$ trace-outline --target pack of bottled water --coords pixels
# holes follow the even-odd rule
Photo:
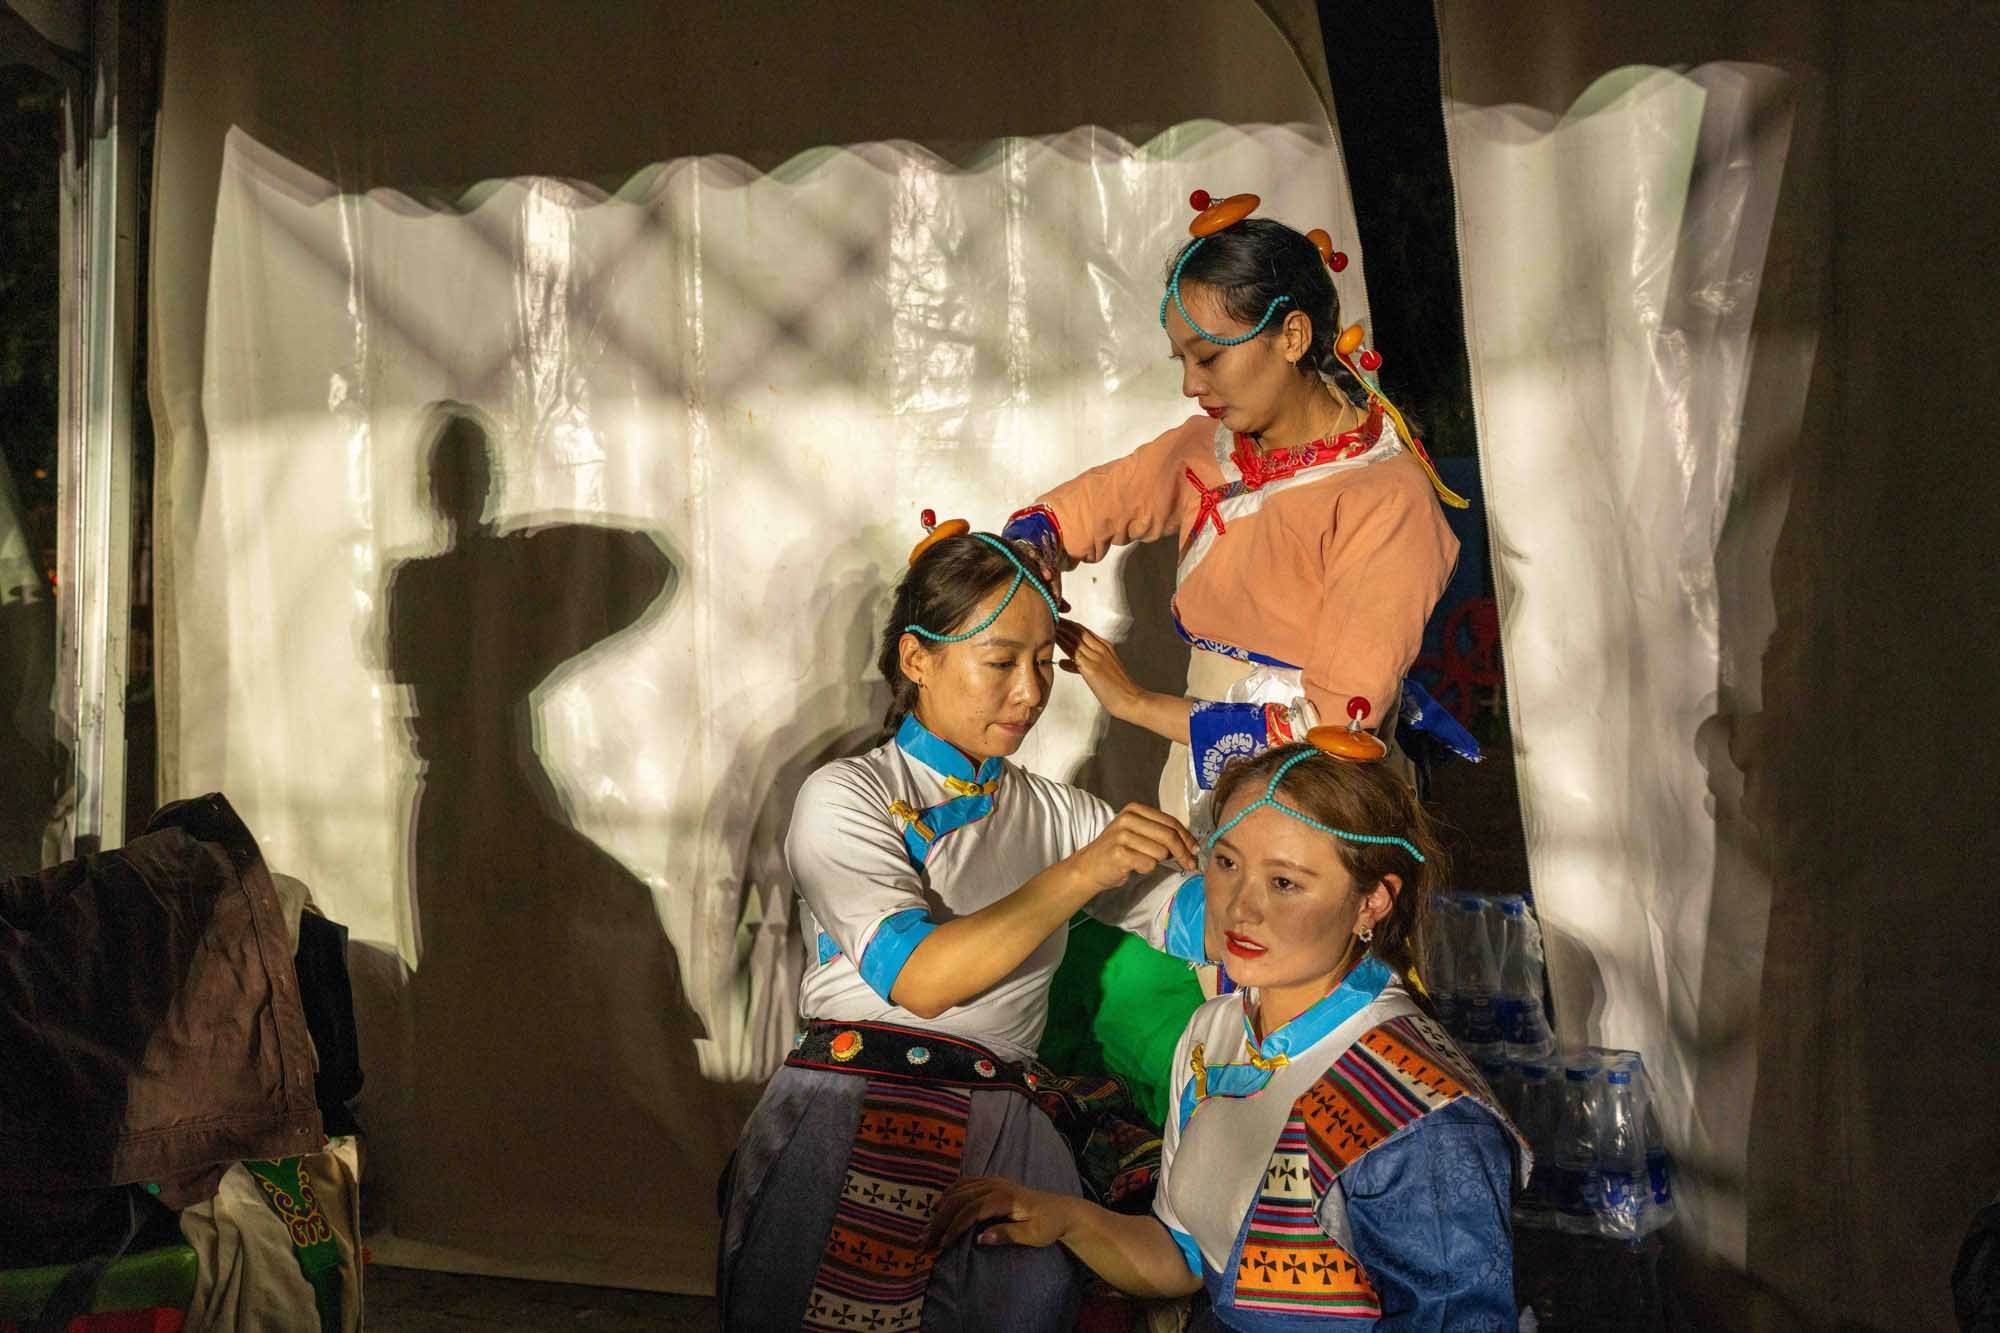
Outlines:
[[[1484,897],[1468,894],[1441,895],[1435,911],[1426,985],[1445,1022],[1469,1057],[1484,1066],[1549,1058],[1556,1047],[1544,1004],[1544,957],[1540,929],[1525,896]]]
[[[1424,982],[1445,1023],[1483,1074],[1535,1153],[1536,1169],[1515,1210],[1518,1225],[1627,1240],[1643,1237],[1665,1225],[1675,1214],[1672,1172],[1643,1059],[1638,1052],[1593,1047],[1560,1052],[1545,1007],[1543,939],[1530,902],[1519,894],[1491,897],[1455,893],[1439,899]]]
[[[1586,1047],[1547,1062],[1530,1062],[1514,1067],[1513,1112],[1536,1157],[1536,1168],[1517,1209],[1517,1222],[1576,1234],[1636,1240],[1669,1223],[1676,1211],[1671,1166],[1643,1059],[1638,1052]]]

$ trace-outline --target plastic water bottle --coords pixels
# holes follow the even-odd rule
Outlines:
[[[1553,1183],[1558,1229],[1571,1234],[1595,1234],[1600,1228],[1596,1207],[1601,1199],[1597,1135],[1597,1068],[1594,1060],[1586,1059],[1565,1066],[1552,1157],[1555,1170]]]
[[[1519,1066],[1512,1061],[1504,1059],[1496,1063],[1479,1066],[1479,1071],[1492,1091],[1501,1110],[1518,1125],[1523,1078]]]
[[[1650,1095],[1651,1089],[1645,1088],[1647,1096],[1642,1119],[1643,1139],[1650,1197],[1648,1208],[1647,1230],[1654,1230],[1669,1222],[1677,1210],[1672,1188],[1672,1170],[1657,1112]]]
[[[1605,1069],[1597,1110],[1598,1167],[1602,1222],[1605,1233],[1621,1239],[1637,1238],[1646,1230],[1646,1207],[1651,1192],[1648,1180],[1640,1090],[1634,1083],[1631,1063],[1617,1059]]]
[[[1456,962],[1461,1030],[1459,1034],[1467,1055],[1476,1062],[1492,1062],[1505,1056],[1498,1011],[1498,967],[1494,943],[1487,927],[1489,912],[1482,898],[1463,896],[1453,899],[1456,919],[1455,942],[1460,950]]]
[[[1554,1041],[1542,1005],[1542,954],[1538,930],[1523,898],[1511,895],[1498,899],[1495,923],[1500,927],[1498,1013],[1502,1041],[1508,1058],[1516,1061],[1541,1060],[1553,1051]]]
[[[1514,1212],[1519,1224],[1543,1229],[1556,1226],[1556,1181],[1558,1173],[1552,1154],[1562,1111],[1562,1083],[1544,1063],[1528,1062],[1516,1067],[1520,1085],[1516,1123],[1535,1158],[1532,1172]]]
[[[1424,960],[1427,989],[1441,1021],[1456,1036],[1463,1032],[1459,1004],[1454,926],[1457,916],[1451,897],[1439,895],[1434,898],[1433,928]]]

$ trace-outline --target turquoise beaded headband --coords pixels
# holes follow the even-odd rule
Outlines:
[[[989,627],[1006,610],[1025,578],[1048,606],[1053,620],[1060,621],[1060,615],[1055,600],[1040,581],[1006,543],[985,533],[969,534],[999,551],[1014,565],[1016,572],[1007,592],[991,614],[970,630],[956,635],[937,633],[916,624],[905,625],[905,632],[914,633],[933,642],[952,643],[968,640]]]
[[[1333,828],[1277,801],[1275,795],[1280,783],[1292,767],[1323,751],[1305,750],[1286,761],[1272,777],[1263,797],[1247,806],[1219,828],[1208,840],[1204,850],[1213,850],[1221,838],[1251,813],[1264,806],[1269,806],[1317,830],[1341,840],[1363,844],[1399,846],[1421,864],[1425,861],[1424,855],[1410,842],[1400,837],[1360,834]]]
[[[1198,236],[1181,253],[1160,304],[1159,321],[1162,327],[1166,327],[1166,311],[1170,300],[1193,331],[1202,338],[1216,345],[1225,347],[1244,343],[1258,336],[1268,324],[1280,306],[1293,300],[1289,295],[1280,295],[1271,300],[1262,318],[1248,333],[1234,337],[1225,337],[1208,332],[1197,323],[1182,302],[1180,287],[1181,273],[1188,261],[1205,241],[1207,236]]]

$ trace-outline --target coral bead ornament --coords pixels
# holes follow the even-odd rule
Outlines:
[[[1347,326],[1336,340],[1334,350],[1336,357],[1360,382],[1369,399],[1382,409],[1425,472],[1442,503],[1452,508],[1467,509],[1470,503],[1455,493],[1444,483],[1416,435],[1395,405],[1389,401],[1370,376],[1382,363],[1381,355],[1372,349],[1363,349],[1363,329],[1358,323]],[[1358,349],[1363,353],[1358,359],[1354,354]]]
[[[940,542],[971,532],[969,521],[955,518],[945,520],[941,523],[937,522],[934,511],[925,508],[920,517],[928,534],[914,546],[909,557],[909,562],[912,566],[933,546]]]
[[[1306,736],[1308,743],[1324,753],[1355,762],[1374,762],[1387,756],[1387,745],[1375,735],[1362,729],[1361,724],[1371,713],[1369,701],[1363,696],[1354,696],[1348,701],[1347,710],[1350,721],[1345,728],[1329,725],[1312,728]]]
[[[1338,274],[1346,268],[1349,262],[1346,254],[1334,248],[1330,235],[1324,229],[1314,228],[1306,233],[1306,237],[1314,246],[1324,262],[1332,272]]]
[[[1204,190],[1198,189],[1191,193],[1189,200],[1190,207],[1197,212],[1205,210],[1211,205],[1212,199],[1208,192]]]
[[[1188,226],[1190,235],[1200,238],[1212,235],[1248,217],[1261,203],[1260,197],[1253,193],[1239,193],[1209,204],[1201,210]]]

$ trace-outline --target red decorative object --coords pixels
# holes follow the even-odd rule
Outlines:
[[[1440,632],[1441,653],[1421,656],[1413,664],[1412,671],[1436,673],[1437,683],[1432,688],[1433,696],[1463,724],[1469,727],[1482,712],[1497,711],[1502,672],[1499,657],[1500,638],[1496,604],[1491,598],[1475,598],[1459,604],[1445,618]]]
[[[1241,474],[1242,480],[1210,488],[1191,467],[1184,469],[1184,475],[1200,496],[1197,513],[1184,539],[1183,550],[1190,546],[1207,523],[1213,521],[1217,535],[1227,532],[1219,508],[1220,503],[1243,491],[1253,491],[1315,465],[1343,461],[1358,457],[1378,443],[1385,427],[1381,405],[1373,402],[1363,426],[1343,433],[1331,441],[1321,438],[1294,449],[1260,452],[1250,436],[1238,433],[1230,456]]]
[[[857,1030],[850,1029],[839,1032],[830,1042],[830,1054],[835,1061],[843,1063],[853,1060],[861,1051],[863,1044],[862,1036]]]
[[[1343,252],[1335,250],[1328,261],[1331,271],[1337,274],[1344,271],[1348,264],[1348,256]]]
[[[1363,350],[1358,362],[1364,370],[1371,372],[1376,371],[1382,365],[1382,358],[1378,351],[1371,349]]]
[[[1346,708],[1347,717],[1356,722],[1366,719],[1372,712],[1371,706],[1367,698],[1362,696],[1354,696],[1347,701]]]
[[[1289,477],[1317,463],[1339,461],[1358,457],[1379,440],[1384,424],[1379,406],[1371,403],[1370,413],[1361,427],[1343,433],[1331,441],[1321,438],[1295,449],[1280,449],[1260,453],[1249,436],[1238,434],[1230,457],[1243,475],[1243,490],[1254,491],[1269,483]]]
[[[1189,201],[1190,207],[1197,212],[1207,209],[1213,200],[1206,190],[1197,189],[1190,194]]]
[[[927,532],[935,528],[937,521],[935,511],[929,508],[921,510],[920,519],[921,525]]]
[[[1218,507],[1221,500],[1229,497],[1230,489],[1227,485],[1211,488],[1207,487],[1191,467],[1183,470],[1189,483],[1195,487],[1200,496],[1198,512],[1189,529],[1184,545],[1191,545],[1201,531],[1204,524],[1212,520],[1218,535],[1225,533],[1226,528]]]

